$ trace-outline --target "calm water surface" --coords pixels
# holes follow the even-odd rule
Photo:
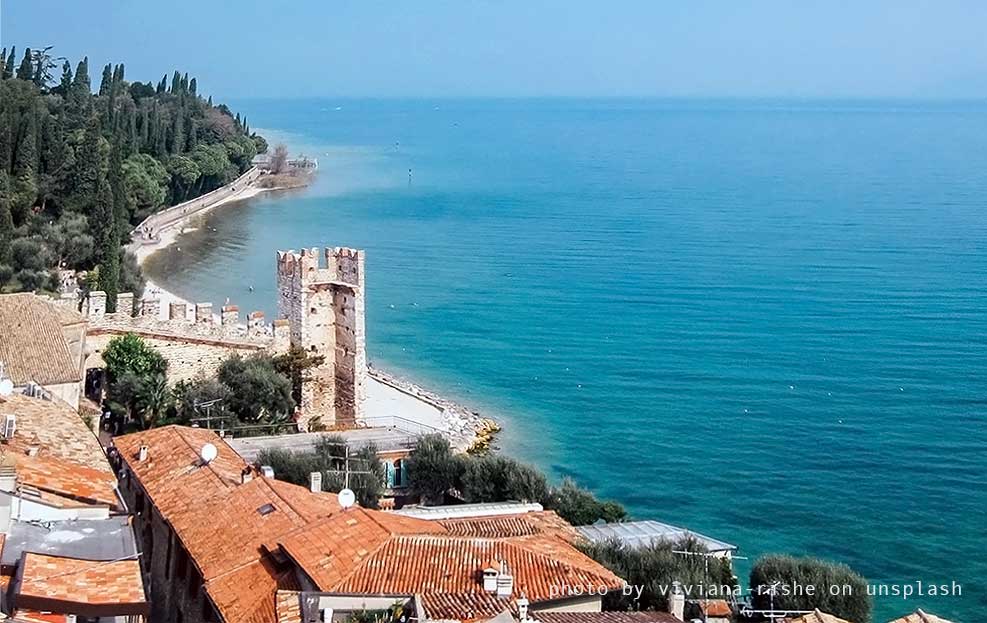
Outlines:
[[[321,177],[306,191],[269,195],[215,212],[202,229],[153,259],[147,272],[183,295],[274,312],[274,250],[340,244],[368,249],[368,348],[375,363],[415,378],[505,420],[504,447],[560,477],[567,475],[627,505],[634,515],[678,523],[740,545],[747,556],[776,551],[810,553],[846,562],[875,582],[961,582],[960,598],[878,599],[875,622],[921,607],[968,622],[984,613],[987,533],[987,351],[987,106],[903,102],[501,101],[305,101],[235,103],[263,133],[320,159]]]

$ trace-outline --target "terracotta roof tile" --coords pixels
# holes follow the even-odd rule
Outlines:
[[[223,619],[229,623],[272,623],[276,620],[275,599],[278,590],[298,590],[293,570],[278,571],[271,560],[265,557],[242,567],[232,572],[206,582],[205,589]]]
[[[119,561],[103,562],[26,553],[22,560],[21,579],[16,600],[26,602],[32,598],[88,605],[120,605],[143,606],[146,602],[139,563],[136,559]]]
[[[120,506],[116,491],[116,479],[112,473],[86,467],[51,456],[23,456],[16,457],[16,476],[18,485],[31,487],[43,493],[55,494],[47,499],[58,506],[71,506],[72,504],[59,503],[60,499],[85,504],[107,505],[115,508]]]
[[[338,504],[332,494],[313,494],[305,488],[263,477],[259,477],[217,496],[199,508],[184,512],[171,513],[167,518],[206,580],[213,578],[261,558],[266,554],[266,543],[274,548],[278,537],[338,510]]]
[[[606,612],[535,612],[531,616],[541,623],[682,623],[670,613],[659,611],[608,611]]]
[[[229,445],[210,430],[172,425],[113,438],[113,442],[121,457],[138,479],[158,510],[167,517],[174,512],[195,508],[197,503],[219,494],[239,484],[242,471],[247,465]],[[206,443],[212,443],[218,450],[217,458],[203,466],[199,453]],[[141,445],[147,445],[149,449],[147,460],[138,461],[138,450]]]
[[[453,535],[493,538],[505,538],[538,534],[551,534],[559,536],[570,542],[579,539],[579,534],[572,526],[553,511],[542,511],[496,516],[459,518],[438,521]]]
[[[733,613],[728,602],[723,599],[716,599],[714,600],[699,600],[698,605],[701,612],[704,612],[707,616],[720,617],[731,617]]]
[[[0,423],[9,414],[16,415],[16,430],[14,439],[4,444],[0,448],[26,453],[29,448],[38,448],[38,456],[53,456],[108,473],[113,473],[97,438],[73,409],[64,403],[14,393],[0,399]]]
[[[935,615],[927,613],[920,609],[913,613],[890,622],[891,623],[949,623],[951,622]]]
[[[302,612],[299,591],[278,590],[276,594],[276,619],[277,623],[301,623]]]
[[[73,359],[63,332],[63,319],[67,312],[57,309],[55,305],[31,293],[0,295],[0,334],[4,339],[0,340],[0,360],[4,365],[5,373],[19,386],[31,382],[47,385],[81,381],[81,363]]]
[[[345,511],[292,533],[280,541],[282,548],[306,573],[321,590],[333,592],[385,594],[422,594],[431,607],[427,614],[433,618],[469,619],[496,615],[509,605],[483,591],[479,573],[489,560],[506,561],[514,577],[514,595],[525,593],[532,603],[557,598],[552,589],[562,584],[587,588],[618,588],[623,582],[600,565],[577,551],[562,539],[547,535],[534,535],[522,538],[498,539],[460,537],[435,533],[438,523],[404,517],[401,522],[388,523],[399,516],[355,508]]]
[[[827,613],[823,612],[818,609],[816,609],[812,612],[796,618],[787,619],[783,619],[783,623],[849,623],[848,621]]]
[[[65,615],[60,613],[53,613],[49,612],[18,609],[10,616],[15,623],[65,623]]]

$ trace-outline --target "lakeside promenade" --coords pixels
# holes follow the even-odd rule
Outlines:
[[[192,218],[201,215],[218,206],[234,201],[245,199],[274,188],[260,188],[254,184],[264,173],[256,166],[249,169],[233,181],[208,193],[153,214],[149,216],[132,230],[129,250],[134,253],[140,264],[153,252],[169,246]]]

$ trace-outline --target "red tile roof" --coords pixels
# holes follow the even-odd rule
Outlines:
[[[116,480],[97,439],[75,411],[63,403],[30,397],[19,393],[0,398],[0,422],[4,421],[7,415],[14,415],[16,423],[14,437],[0,443],[4,466],[15,469],[17,484],[25,491],[35,490],[41,502],[60,507],[78,507],[91,505],[120,506],[115,490]]]
[[[113,438],[113,444],[161,514],[167,517],[173,512],[195,507],[197,503],[224,492],[240,483],[241,473],[247,465],[229,445],[210,430],[172,425]],[[208,464],[203,466],[200,456],[201,449],[208,442],[218,449],[217,457]],[[138,450],[143,444],[149,447],[148,457],[143,461],[138,461]]]
[[[116,491],[116,479],[113,474],[79,465],[71,461],[59,459],[52,456],[18,456],[16,460],[16,478],[19,485],[32,487],[42,492],[42,498],[53,505],[63,507],[89,505],[106,505],[113,508],[120,506]],[[45,496],[46,492],[54,495]]]
[[[948,621],[940,617],[925,612],[921,609],[919,609],[915,612],[895,620],[889,623],[951,623]]]
[[[567,522],[560,517],[553,511],[540,511],[498,516],[472,517],[441,520],[437,522],[446,527],[449,533],[455,535],[494,538],[503,538],[541,534],[553,534],[562,537],[571,542],[579,538],[578,532]]]
[[[146,612],[146,602],[139,563],[136,559],[118,561],[102,562],[29,553],[25,553],[22,559],[16,602],[29,609],[48,610],[56,609],[45,605],[51,603],[70,608],[71,612],[83,614],[96,611],[85,607],[115,606],[115,614],[141,614]]]
[[[547,534],[505,539],[458,537],[439,532],[440,523],[404,517],[401,522],[393,522],[398,516],[355,508],[303,528],[280,540],[282,548],[306,573],[322,591],[350,593],[427,595],[432,608],[427,614],[433,618],[471,619],[482,616],[493,616],[508,607],[504,600],[492,599],[483,589],[480,579],[481,570],[492,560],[507,562],[514,578],[514,595],[525,594],[533,603],[562,597],[554,592],[560,585],[585,588],[619,588],[623,582],[605,568],[574,549],[562,539]]]
[[[272,623],[290,607],[290,598],[277,592],[298,590],[293,561],[321,590],[337,592],[403,594],[425,593],[429,617],[468,620],[497,614],[512,604],[483,592],[479,579],[481,562],[506,560],[514,572],[515,597],[524,591],[533,602],[551,598],[551,586],[561,584],[615,588],[623,585],[619,578],[548,531],[517,537],[502,527],[465,528],[457,524],[459,530],[483,530],[509,534],[494,539],[450,535],[443,523],[354,507],[343,512],[333,494],[313,493],[306,488],[258,476],[240,485],[240,473],[246,465],[227,444],[208,431],[171,426],[117,438],[114,444],[161,514],[172,527],[202,575],[206,592],[225,622]],[[203,466],[197,455],[206,441],[218,447],[218,458]],[[533,520],[551,526],[562,521],[553,515]],[[148,459],[139,462],[137,455],[140,445],[148,445]]]
[[[706,616],[719,617],[732,617],[732,611],[727,601],[722,599],[716,599],[714,600],[699,600],[698,605],[701,612],[705,612]]]
[[[540,623],[682,623],[670,613],[659,611],[609,611],[607,612],[537,612],[530,615]]]
[[[4,443],[3,448],[25,454],[29,448],[38,448],[38,456],[53,456],[108,473],[112,472],[99,441],[85,423],[77,412],[64,403],[14,393],[0,399],[0,423],[8,415],[16,415],[16,430],[14,439]]]
[[[0,334],[5,338],[0,341],[0,361],[4,362],[5,374],[18,386],[33,382],[43,385],[51,385],[81,381],[81,362],[73,359],[63,332],[63,325],[74,324],[65,319],[66,311],[57,309],[55,305],[32,293],[0,295]]]

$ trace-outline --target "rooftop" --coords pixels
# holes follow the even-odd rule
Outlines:
[[[541,612],[531,613],[530,616],[540,623],[682,623],[670,613],[659,611],[645,611],[621,612],[613,611],[611,612]]]
[[[541,504],[535,503],[509,502],[495,502],[491,503],[481,503],[438,506],[409,506],[403,508],[395,513],[406,516],[429,520],[438,520],[462,518],[473,518],[522,514],[520,513],[538,512],[544,510]]]
[[[709,552],[727,552],[736,550],[737,546],[686,529],[651,520],[584,526],[576,528],[583,537],[594,542],[600,542],[615,539],[627,545],[635,547],[648,545],[655,542],[666,541],[676,542],[685,538],[693,538],[706,547]]]
[[[97,439],[74,410],[63,403],[16,393],[0,398],[0,421],[5,421],[7,415],[15,416],[15,430],[12,438],[4,439],[0,445],[0,463],[15,471],[18,490],[24,495],[49,506],[67,508],[95,505],[122,508],[116,490],[116,479]]]
[[[16,599],[18,607],[32,610],[66,612],[87,616],[141,614],[146,616],[147,609],[139,563],[136,559],[97,562],[72,558],[25,553],[22,560]]]
[[[298,591],[299,570],[320,591],[339,594],[382,595],[422,595],[422,607],[430,618],[469,620],[494,616],[514,604],[484,591],[478,575],[490,561],[505,561],[513,573],[515,597],[523,592],[532,602],[551,599],[551,585],[621,587],[618,577],[576,550],[548,528],[560,528],[561,519],[535,505],[474,505],[468,512],[487,516],[451,519],[451,528],[444,522],[355,507],[342,511],[334,494],[312,493],[309,489],[257,475],[241,485],[244,462],[225,441],[210,431],[173,426],[116,438],[118,451],[181,541],[203,578],[205,591],[225,621],[272,622],[289,604],[277,596],[285,591]],[[203,465],[198,452],[204,443],[213,443],[218,451],[216,460]],[[545,529],[518,528],[512,515],[527,514],[531,525]],[[140,445],[147,445],[147,456],[142,462],[138,456]],[[438,519],[449,512],[432,514]]]
[[[913,613],[890,622],[891,623],[949,623],[951,622],[935,615],[927,613],[920,609]]]
[[[816,608],[813,612],[801,616],[797,618],[783,619],[781,623],[849,623],[848,621],[827,613],[823,612]]]
[[[25,550],[40,554],[98,561],[114,560],[134,555],[136,550],[133,532],[128,517],[113,517],[103,520],[75,520],[40,523],[30,522],[13,522],[4,542],[0,556],[0,566],[16,566]]]
[[[83,321],[81,316],[31,293],[0,295],[0,335],[5,336],[0,342],[0,360],[4,365],[4,372],[18,386],[33,382],[43,385],[59,384],[81,381],[80,362],[73,359],[62,328]]]

